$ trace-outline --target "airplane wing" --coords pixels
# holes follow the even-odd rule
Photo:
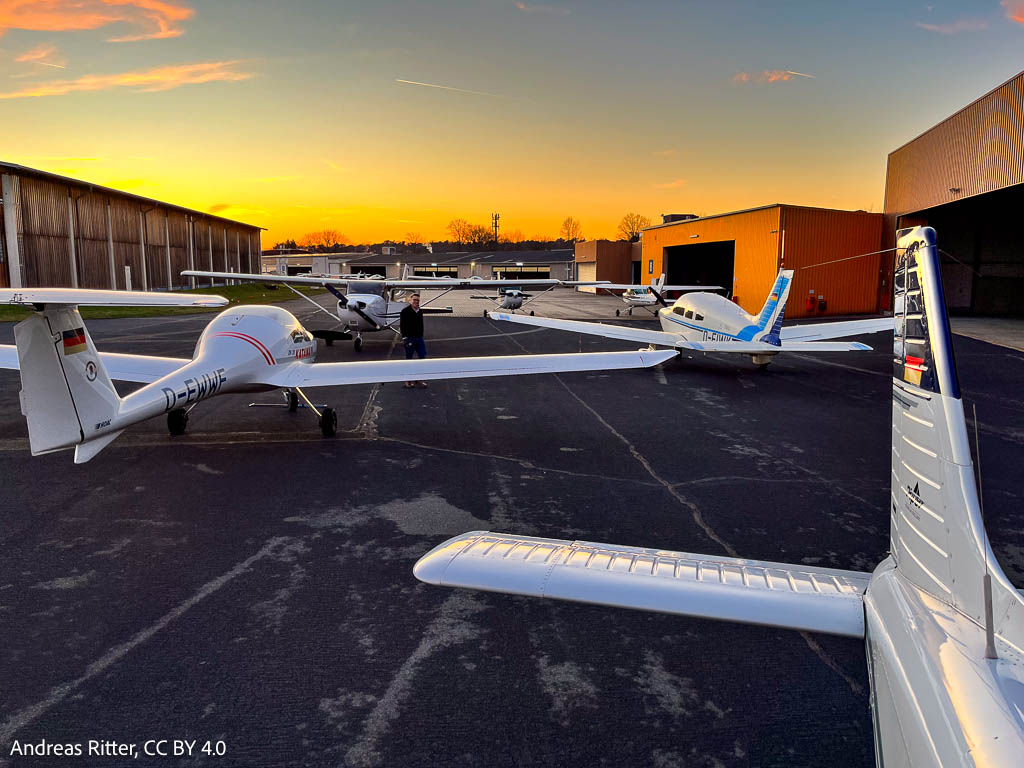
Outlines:
[[[349,276],[336,276],[324,277],[239,273],[186,270],[181,275],[248,282],[253,281],[275,283],[287,283],[299,285],[347,285],[353,282],[381,283],[387,289],[410,290],[429,288],[478,288],[484,290],[491,287],[556,286],[561,282],[556,279],[527,279],[523,280],[503,279],[443,278],[426,277],[391,280]]]
[[[313,285],[322,286],[328,284],[347,284],[361,278],[335,276],[329,277],[290,276],[286,275],[242,273],[223,272],[192,270],[181,271],[182,276],[201,277],[249,282],[288,283],[299,285]],[[368,279],[362,280],[366,282],[374,282]]]
[[[809,341],[835,338],[886,331],[893,332],[894,319],[890,317],[869,319],[788,326],[782,328],[779,335],[786,347],[791,346],[786,342],[795,341]]]
[[[755,341],[687,341],[676,334],[609,324],[516,315],[490,311],[489,316],[494,319],[510,322],[572,332],[584,333],[618,339],[700,352],[722,352],[742,354],[776,353],[786,351],[817,352],[865,351],[872,348],[859,342],[786,342],[782,347]]]
[[[868,573],[641,548],[475,531],[454,537],[434,548],[416,563],[413,574],[426,583],[705,618],[710,618],[863,638],[865,624],[863,599],[870,577]]]
[[[0,289],[0,304],[12,304],[28,306],[56,305],[79,306],[159,306],[182,307],[217,307],[226,305],[228,300],[220,296],[209,294],[186,294],[105,290],[54,288],[27,288],[25,289]]]
[[[633,352],[612,352],[449,358],[431,358],[420,360],[392,360],[331,363],[294,363],[277,371],[271,371],[257,382],[280,387],[307,387],[463,378],[651,367],[674,357],[676,353],[670,350],[640,350]]]
[[[151,383],[180,368],[192,360],[186,359],[100,352],[99,356],[111,379],[128,382]],[[0,345],[0,369],[20,369],[16,345]]]

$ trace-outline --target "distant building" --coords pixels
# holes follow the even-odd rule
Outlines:
[[[196,279],[182,278],[180,272],[189,269],[229,272],[252,272],[260,267],[260,227],[15,164],[0,162],[2,197],[0,204],[0,287],[74,287],[100,289],[162,290],[196,285]]]

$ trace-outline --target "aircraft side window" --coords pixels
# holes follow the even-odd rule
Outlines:
[[[697,321],[703,321],[704,319],[703,315],[695,313],[694,318]]]
[[[688,319],[692,319],[693,318],[693,314],[692,310],[687,310],[685,313],[685,317]]]
[[[673,313],[681,315],[685,315],[685,310],[683,307],[677,306],[673,308]]]

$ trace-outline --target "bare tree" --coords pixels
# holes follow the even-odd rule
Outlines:
[[[638,240],[642,229],[650,225],[651,222],[649,218],[636,213],[627,213],[620,222],[618,228],[618,232],[623,238],[634,242]]]
[[[424,241],[422,235],[418,233],[411,232],[407,232],[404,237],[404,242],[408,245],[421,245]]]
[[[337,246],[349,243],[349,239],[337,230],[331,229],[326,229],[318,231],[312,232],[303,235],[299,242],[300,246],[322,250],[329,250]]]
[[[492,236],[492,232],[490,228],[479,224],[469,224],[467,231],[467,242],[474,245],[482,246],[491,241]]]
[[[515,230],[511,230],[503,234],[500,238],[501,242],[512,244],[517,244],[522,242],[526,239],[521,230],[516,228]]]
[[[462,219],[456,219],[449,222],[447,230],[451,236],[453,242],[460,244],[464,244],[469,242],[469,230],[471,226],[468,222]]]
[[[579,221],[568,215],[561,224],[560,236],[567,241],[574,243],[583,240],[582,227]]]

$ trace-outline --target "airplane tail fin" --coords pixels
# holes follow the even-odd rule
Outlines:
[[[991,576],[997,633],[1012,634],[1018,644],[1024,639],[1024,602],[1001,570],[992,553],[982,519],[963,405],[960,392],[933,228],[917,227],[898,232],[894,281],[894,324],[891,489],[891,552],[899,573],[911,583],[985,626],[986,605],[984,579]]]
[[[94,454],[83,447],[91,435],[108,427],[118,412],[120,400],[76,306],[49,306],[43,312],[35,313],[14,327],[22,385],[22,410],[27,419],[31,451],[34,456],[76,445],[76,464],[82,448],[83,461]]]
[[[754,340],[780,345],[779,333],[783,319],[790,291],[794,270],[780,270],[776,280],[758,316],[757,325],[759,332],[754,336]]]
[[[14,328],[22,389],[20,394],[22,411],[27,420],[31,453],[37,455],[76,446],[75,463],[87,462],[119,434],[115,422],[121,402],[78,309],[79,305],[106,306],[152,306],[213,307],[226,305],[227,299],[214,295],[82,290],[55,288],[0,289],[0,302],[31,307],[37,310]]]

